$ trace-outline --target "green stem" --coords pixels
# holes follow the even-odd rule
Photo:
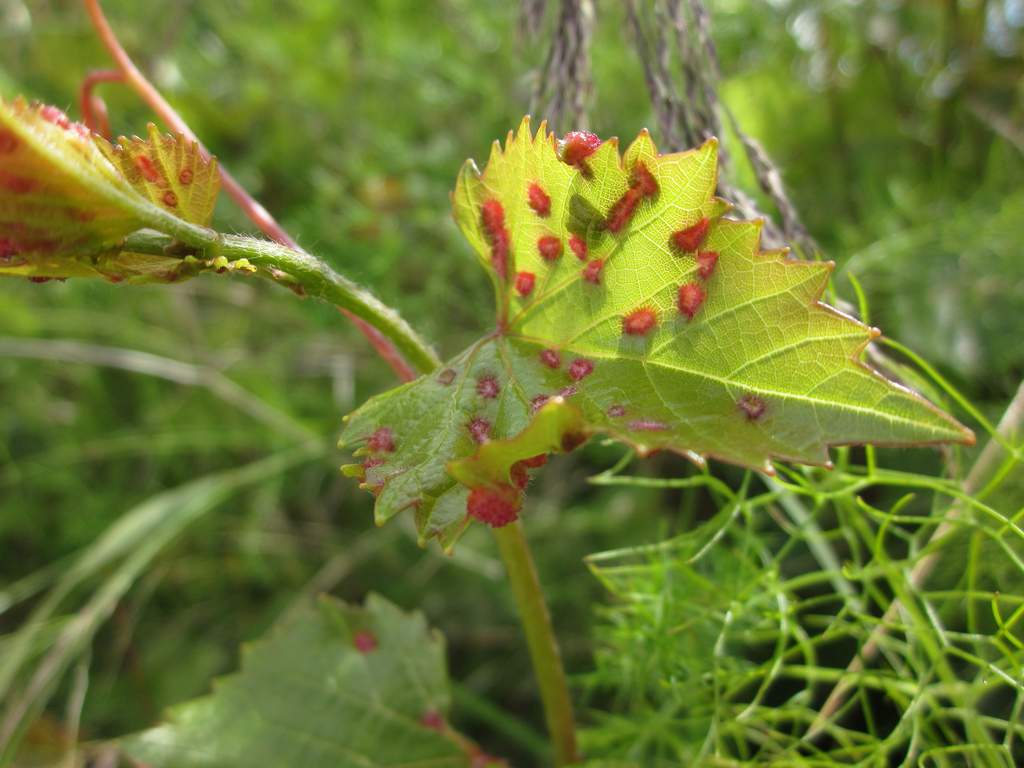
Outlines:
[[[559,649],[536,569],[521,524],[517,521],[493,530],[505,565],[527,641],[532,663],[539,687],[547,725],[554,751],[556,767],[570,765],[579,761],[577,750],[572,704]]]

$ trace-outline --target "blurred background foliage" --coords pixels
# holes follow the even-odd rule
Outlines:
[[[210,677],[236,667],[238,643],[255,637],[304,596],[324,589],[356,601],[372,588],[408,609],[418,605],[447,636],[460,726],[498,753],[532,765],[543,751],[539,713],[503,571],[486,531],[472,531],[452,559],[417,547],[409,521],[374,530],[370,497],[339,476],[333,442],[343,413],[393,382],[389,371],[336,312],[268,285],[202,278],[174,288],[125,288],[85,282],[0,284],[0,635],[13,632],[77,553],[89,552],[107,528],[149,499],[209,474],[228,489],[148,562],[98,627],[86,663],[56,685],[57,695],[28,732],[25,766],[61,752],[70,730],[67,702],[81,700],[81,738],[100,739],[149,725],[167,705],[207,691]],[[793,200],[825,258],[836,260],[838,295],[855,300],[848,274],[863,283],[874,323],[924,356],[989,416],[997,419],[1024,375],[1024,79],[1024,4],[1018,0],[717,0],[709,4],[722,69],[722,99],[778,164]],[[450,219],[448,195],[462,160],[486,155],[527,110],[555,7],[537,39],[524,33],[516,4],[497,0],[217,0],[107,0],[104,8],[129,51],[217,156],[310,249],[396,306],[446,355],[457,351],[489,325],[491,291]],[[651,753],[633,751],[636,698],[625,694],[636,671],[617,668],[651,627],[593,610],[623,585],[593,578],[582,558],[594,552],[659,542],[714,516],[724,501],[706,489],[587,483],[621,456],[618,448],[595,444],[541,473],[526,518],[570,670],[591,691],[588,706],[618,713],[583,717],[598,726],[591,741],[622,757],[675,754],[656,738]],[[77,86],[86,71],[110,64],[75,0],[0,0],[0,88],[76,110]],[[655,121],[620,2],[596,3],[590,129],[627,138]],[[116,133],[141,133],[151,116],[126,88],[101,88]],[[51,636],[122,562],[111,559],[73,585],[52,618]],[[918,450],[882,453],[885,466],[937,475],[957,472],[950,456]],[[227,482],[223,473],[312,442],[287,468]],[[676,458],[661,456],[636,464],[635,472],[652,477],[687,477],[695,471]],[[225,197],[216,212],[222,230],[250,229]],[[1011,476],[999,508],[1012,516],[1024,498]],[[656,569],[627,592],[663,591],[665,573]],[[736,488],[743,473],[715,466],[714,473]],[[886,509],[899,497],[878,489],[870,503]],[[752,170],[739,167],[740,184],[758,195]],[[126,557],[146,540],[123,538]]]

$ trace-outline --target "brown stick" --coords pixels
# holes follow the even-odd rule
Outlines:
[[[192,130],[136,66],[119,41],[102,11],[99,0],[83,0],[87,13],[102,42],[116,63],[120,74],[124,80],[168,127],[197,144],[206,157],[210,154]],[[264,207],[248,193],[222,163],[219,167],[223,188],[248,218],[267,236],[281,244],[300,251],[300,246]],[[343,308],[338,310],[351,320],[379,354],[403,381],[410,381],[418,375],[390,341],[369,324]]]

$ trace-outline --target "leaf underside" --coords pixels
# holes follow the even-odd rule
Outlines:
[[[438,768],[468,768],[473,757],[483,758],[477,749],[447,725],[449,698],[443,639],[428,628],[421,614],[405,614],[380,597],[370,596],[364,609],[350,607],[329,598],[244,650],[241,672],[220,681],[210,696],[172,709],[169,722],[122,741],[121,746],[133,758],[154,768],[249,768],[272,765],[335,768],[375,768],[407,766]]]
[[[772,459],[827,465],[829,446],[866,443],[890,445],[971,442],[971,432],[914,393],[884,378],[860,360],[876,331],[820,302],[833,265],[789,259],[785,251],[766,252],[759,249],[761,223],[725,219],[729,205],[716,197],[717,142],[683,153],[660,155],[646,131],[620,156],[616,139],[606,141],[583,160],[570,165],[544,127],[534,136],[526,119],[502,148],[496,141],[483,174],[470,160],[461,172],[453,197],[455,218],[494,282],[499,329],[448,362],[441,370],[372,399],[347,417],[342,439],[364,462],[343,468],[376,494],[376,518],[381,523],[404,509],[414,509],[422,541],[434,536],[449,548],[465,528],[468,487],[513,485],[515,462],[578,443],[578,435],[603,434],[635,447],[641,454],[668,449],[701,462],[707,457],[770,472]],[[538,415],[570,426],[541,442],[517,439]],[[698,246],[685,251],[676,237],[706,219],[707,229]],[[541,238],[554,238],[560,247],[556,257],[542,253]],[[390,440],[372,439],[383,428]]]
[[[202,156],[197,145],[178,136],[161,135],[151,124],[148,140],[122,138],[116,147],[50,105],[30,104],[19,98],[11,102],[0,100],[0,275],[38,278],[99,277],[118,282],[169,282],[202,270],[204,265],[184,262],[182,257],[132,253],[123,247],[123,238],[166,214],[203,227],[209,222],[220,183],[215,161]]]

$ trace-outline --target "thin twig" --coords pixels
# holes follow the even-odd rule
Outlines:
[[[587,123],[587,106],[592,88],[590,56],[590,47],[595,12],[592,0],[562,0],[561,10],[544,66],[537,79],[531,101],[531,112],[538,110],[554,131],[585,128]]]
[[[842,706],[853,684],[850,678],[860,673],[877,655],[888,628],[896,624],[903,603],[895,597],[858,653],[850,662],[842,679],[831,691],[804,738],[811,739],[821,734],[828,721]],[[978,492],[1006,454],[1003,444],[1011,440],[1024,424],[1024,382],[1022,382],[1002,417],[994,435],[988,442],[969,472],[962,485],[963,494],[970,496]],[[940,552],[939,544],[954,531],[956,522],[964,512],[963,504],[953,504],[947,512],[942,522],[931,535],[924,548],[933,550],[918,561],[907,578],[911,592],[921,589],[938,563]]]
[[[209,152],[188,125],[136,66],[119,41],[104,14],[98,0],[83,0],[87,12],[102,42],[116,63],[125,81],[167,126],[199,146],[204,155],[209,156]],[[247,217],[266,235],[277,242],[301,252],[300,246],[264,207],[248,193],[223,164],[218,164],[223,187]],[[345,309],[339,310],[351,320],[379,354],[403,381],[410,381],[418,375],[393,344],[370,324]]]

